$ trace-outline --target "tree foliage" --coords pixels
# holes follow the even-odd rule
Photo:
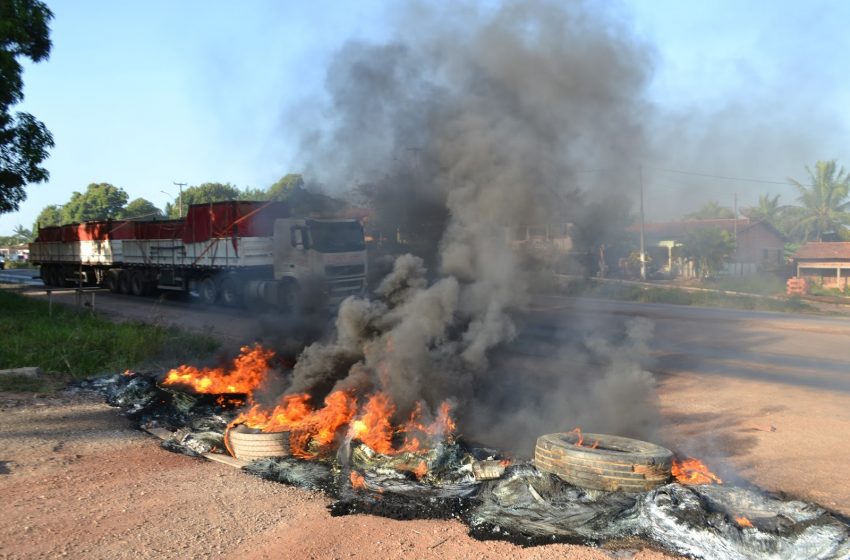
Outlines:
[[[752,220],[756,220],[769,223],[776,227],[781,219],[783,208],[779,203],[780,195],[772,196],[766,193],[759,196],[758,205],[753,207],[747,207],[742,209],[742,214]]]
[[[102,220],[121,217],[129,197],[125,191],[108,183],[93,183],[88,185],[85,193],[73,192],[70,201],[62,207],[61,213],[62,223],[75,223],[93,220]]]
[[[300,189],[304,189],[305,185],[304,180],[301,174],[287,174],[269,187],[268,192],[269,200],[285,201],[295,192]]]
[[[121,213],[121,217],[125,219],[132,219],[155,220],[159,219],[163,217],[162,211],[151,202],[143,198],[136,198],[128,203]]]
[[[723,265],[729,261],[735,250],[735,242],[730,233],[720,229],[699,229],[688,233],[684,241],[683,255],[694,262],[698,275],[703,278],[707,278],[722,269]]]
[[[52,136],[45,126],[30,114],[19,112],[13,115],[9,108],[23,100],[22,66],[18,59],[23,56],[37,63],[47,59],[52,45],[49,36],[49,23],[53,15],[44,3],[34,0],[0,0],[0,213],[15,211],[26,197],[24,186],[29,183],[45,182],[49,176],[48,171],[39,165],[47,158],[48,151],[54,144]]]
[[[49,205],[42,209],[31,229],[36,233],[40,227],[44,227],[57,226],[62,224],[62,220],[61,205]]]
[[[842,238],[846,230],[846,226],[850,225],[850,203],[847,198],[850,193],[850,177],[843,167],[838,168],[835,160],[817,162],[814,169],[805,167],[810,179],[810,186],[793,179],[789,179],[797,191],[800,206],[790,210],[796,225],[795,232],[805,241],[813,240],[822,241],[825,233],[833,233]]]
[[[182,215],[185,216],[190,205],[231,200],[239,200],[242,193],[237,187],[228,183],[209,182],[194,186],[189,187],[182,192]],[[180,209],[178,204],[170,203],[166,205],[166,212],[169,218],[175,218],[180,217]]]
[[[735,217],[733,210],[727,207],[722,206],[716,201],[709,201],[697,211],[685,216],[688,219],[731,219]]]

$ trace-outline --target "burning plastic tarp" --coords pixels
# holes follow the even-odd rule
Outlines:
[[[816,505],[777,497],[752,489],[712,484],[682,485],[674,482],[650,492],[636,494],[583,490],[523,462],[509,465],[493,450],[470,447],[447,432],[416,449],[395,445],[386,453],[380,453],[356,437],[353,429],[331,453],[316,454],[310,459],[291,457],[256,460],[245,467],[246,472],[271,480],[326,492],[337,500],[329,507],[333,515],[367,513],[400,519],[421,518],[462,518],[476,538],[505,539],[526,545],[556,542],[600,543],[630,537],[642,537],[670,551],[696,558],[731,560],[751,558],[800,559],[842,559],[850,557],[850,532],[846,523]],[[79,385],[104,392],[109,403],[119,407],[142,425],[166,427],[175,433],[167,448],[189,454],[224,451],[218,442],[239,411],[214,395],[192,395],[158,386],[154,377],[139,375],[115,375]],[[481,482],[473,473],[481,462],[505,467],[501,477]]]

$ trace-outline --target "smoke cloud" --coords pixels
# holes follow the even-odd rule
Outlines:
[[[511,232],[530,225],[564,224],[581,217],[585,202],[617,192],[618,177],[606,174],[604,183],[581,172],[612,161],[627,162],[641,158],[646,145],[643,123],[651,109],[642,97],[652,70],[652,51],[635,39],[626,26],[587,3],[522,2],[485,9],[452,6],[444,11],[414,5],[402,18],[416,21],[409,34],[384,44],[350,41],[336,55],[327,73],[328,122],[304,134],[304,153],[315,162],[310,173],[325,185],[358,186],[375,210],[377,224],[389,236],[401,239],[411,253],[398,258],[369,301],[349,299],[340,306],[334,338],[308,346],[297,360],[289,390],[322,393],[335,388],[388,391],[403,415],[422,400],[432,408],[445,398],[453,399],[472,436],[486,440],[504,436],[525,442],[546,430],[562,429],[568,420],[600,420],[593,426],[643,436],[652,422],[652,378],[627,354],[601,341],[572,345],[574,356],[556,352],[562,363],[589,365],[603,355],[606,363],[571,373],[561,368],[561,377],[521,369],[509,377],[491,362],[493,350],[517,338],[516,312],[528,301],[529,272],[510,246]],[[645,343],[646,325],[631,326],[626,338],[629,348]],[[514,402],[531,405],[524,410],[505,404],[507,386],[513,387]]]

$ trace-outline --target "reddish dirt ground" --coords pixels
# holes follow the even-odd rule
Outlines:
[[[557,544],[525,549],[503,542],[480,542],[469,537],[460,521],[397,521],[367,516],[329,517],[324,496],[266,482],[226,466],[162,451],[156,439],[137,431],[113,409],[91,397],[12,395],[0,395],[0,487],[5,512],[0,523],[0,558],[283,558],[672,558],[633,542],[623,551]],[[660,359],[658,397],[663,419],[659,443],[703,459],[728,482],[739,480],[808,500],[850,516],[850,481],[841,475],[850,461],[850,398],[844,349],[850,345],[850,323],[798,318],[741,316],[735,312],[643,307],[634,307],[657,323],[655,343]],[[141,302],[131,304],[103,299],[104,306],[113,316],[145,320],[143,313],[155,314],[156,322],[175,323],[209,332],[206,323],[229,326],[230,340],[240,339],[251,328],[248,320]]]
[[[613,550],[559,544],[528,548],[497,541],[480,542],[469,537],[461,521],[397,521],[363,515],[331,518],[326,509],[329,500],[322,495],[264,481],[228,466],[171,453],[159,447],[158,440],[132,428],[129,422],[95,397],[77,396],[34,397],[30,395],[4,394],[0,396],[0,466],[0,486],[5,510],[0,528],[0,558],[40,558],[167,559],[171,558],[310,559],[437,558],[524,559],[565,558],[603,560],[626,558],[654,560],[672,557],[630,543],[628,548]]]

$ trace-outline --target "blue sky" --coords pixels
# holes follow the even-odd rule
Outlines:
[[[253,1],[241,3],[153,0],[141,3],[76,0],[47,1],[55,16],[52,26],[53,49],[49,61],[26,66],[24,110],[34,113],[53,132],[56,144],[46,165],[52,176],[48,184],[28,186],[28,199],[17,213],[0,215],[0,235],[8,234],[17,223],[29,228],[44,205],[65,203],[73,190],[83,191],[90,182],[110,182],[125,189],[131,198],[144,197],[162,207],[176,191],[175,181],[197,184],[208,181],[230,182],[243,187],[266,187],[286,172],[297,171],[297,130],[287,123],[303,101],[321,95],[326,61],[345,40],[356,37],[381,41],[405,30],[394,28],[396,1],[331,2]],[[793,199],[789,187],[674,175],[657,168],[770,179],[805,178],[804,165],[835,158],[849,167],[850,95],[850,39],[845,31],[850,12],[849,2],[716,1],[697,3],[667,0],[628,0],[623,3],[594,2],[630,22],[636,33],[655,48],[655,72],[648,96],[658,107],[684,122],[692,141],[685,146],[671,134],[669,153],[661,160],[647,162],[647,190],[657,217],[715,198],[728,205],[736,192],[742,205],[753,204],[760,192],[780,193],[786,203]]]

